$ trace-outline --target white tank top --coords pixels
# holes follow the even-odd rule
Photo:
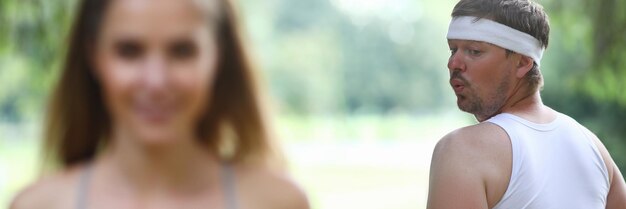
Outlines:
[[[604,209],[610,186],[608,172],[602,157],[592,138],[592,133],[573,119],[559,112],[553,122],[545,124],[537,124],[508,113],[503,113],[486,120],[503,128],[509,136],[512,146],[512,171],[508,187],[501,200],[493,209]]]

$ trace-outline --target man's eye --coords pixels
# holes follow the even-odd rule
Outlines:
[[[195,56],[197,52],[195,45],[193,43],[186,41],[181,41],[183,42],[178,42],[173,44],[170,48],[169,53],[172,58],[178,59],[182,59],[191,58]]]
[[[473,56],[480,55],[482,52],[478,50],[474,50],[468,49],[467,52],[469,55],[475,55]]]
[[[142,56],[144,51],[142,46],[139,43],[131,41],[122,41],[118,43],[117,43],[115,47],[116,54],[120,57],[130,60],[136,59]]]

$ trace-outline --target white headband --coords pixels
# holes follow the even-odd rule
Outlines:
[[[467,16],[454,17],[450,23],[447,35],[447,39],[454,39],[478,41],[487,42],[529,57],[533,59],[537,65],[539,65],[545,48],[541,44],[539,40],[528,34],[499,23],[483,18],[477,20],[477,17]]]

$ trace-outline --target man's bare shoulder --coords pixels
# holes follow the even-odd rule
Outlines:
[[[442,138],[437,144],[435,151],[435,155],[438,152],[468,154],[475,154],[479,155],[492,153],[496,154],[502,151],[510,150],[510,141],[506,132],[502,128],[492,123],[484,122],[478,124],[465,127],[453,131]]]
[[[306,209],[310,208],[308,200],[304,190],[297,185],[286,173],[280,171],[267,168],[252,166],[240,166],[236,168],[239,193],[244,205],[254,205],[255,208],[290,209]]]
[[[476,176],[482,179],[491,182],[507,183],[510,172],[512,161],[512,150],[511,143],[507,134],[502,128],[492,123],[485,123],[464,127],[456,130],[443,137],[436,145],[433,155],[433,166],[443,166],[443,169],[454,169],[461,168],[471,172],[475,172]]]
[[[78,168],[75,168],[57,173],[43,178],[25,188],[14,197],[10,206],[11,209],[35,209],[48,208],[52,209],[59,208],[71,208],[73,198],[78,179]]]
[[[431,166],[429,200],[429,208],[485,208],[494,206],[500,199],[506,190],[510,176],[511,164],[511,144],[505,131],[495,124],[489,123],[482,123],[461,128],[450,133],[443,137],[437,144],[434,151]],[[451,198],[458,201],[453,202],[447,201]]]

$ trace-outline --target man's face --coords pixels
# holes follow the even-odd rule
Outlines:
[[[512,59],[506,54],[506,50],[502,48],[488,43],[475,41],[461,40],[448,40],[451,55],[447,64],[450,74],[450,84],[454,91],[457,97],[457,105],[463,111],[473,114],[479,121],[483,121],[497,113],[509,97],[510,91],[515,80],[515,65]]]

